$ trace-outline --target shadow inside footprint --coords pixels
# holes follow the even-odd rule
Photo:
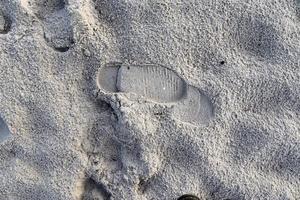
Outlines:
[[[295,8],[297,17],[300,19],[300,0],[295,0],[296,7]]]
[[[103,186],[96,182],[91,178],[89,178],[85,183],[84,192],[81,199],[84,200],[89,200],[93,199],[98,200],[106,200],[110,199],[111,195],[111,194],[104,189]]]
[[[5,34],[9,32],[11,26],[11,22],[9,18],[0,11],[0,34]]]
[[[186,195],[183,195],[176,200],[200,200],[197,196],[189,194],[184,194]]]
[[[143,65],[139,66],[135,65],[130,66],[128,65],[117,65],[107,65],[99,70],[97,83],[99,88],[107,94],[120,92],[123,93],[133,93],[158,103],[170,104],[174,104],[173,116],[181,121],[198,124],[205,124],[213,117],[213,106],[208,97],[203,94],[196,88],[187,84],[182,78],[173,71],[165,67],[154,65]]]
[[[0,143],[2,143],[3,142],[11,136],[11,133],[7,125],[4,120],[0,117]]]

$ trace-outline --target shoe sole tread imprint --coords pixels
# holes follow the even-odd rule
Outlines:
[[[212,119],[214,110],[213,105],[209,98],[197,88],[187,84],[185,80],[180,77],[177,73],[170,69],[159,65],[123,65],[119,64],[117,65],[108,65],[101,68],[98,73],[97,82],[98,87],[104,95],[110,95],[118,93],[133,93],[146,99],[161,104],[170,104],[174,105],[173,116],[181,121],[196,125],[203,124],[207,124]]]

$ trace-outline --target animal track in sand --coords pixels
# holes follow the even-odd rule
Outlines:
[[[55,50],[61,52],[66,52],[74,45],[73,32],[70,21],[69,17],[69,13],[67,11],[65,6],[66,4],[64,0],[29,0],[28,4],[31,8],[33,12],[41,21],[43,25],[44,31],[44,38],[47,43],[47,45],[51,47]]]
[[[9,136],[10,138],[11,133],[7,125],[4,120],[0,117],[0,143],[4,142]]]
[[[158,103],[174,104],[173,116],[182,121],[194,124],[205,124],[213,117],[213,106],[209,98],[196,88],[187,84],[177,73],[165,67],[157,65],[117,65],[108,65],[100,69],[97,79],[98,88],[106,93],[133,93]]]

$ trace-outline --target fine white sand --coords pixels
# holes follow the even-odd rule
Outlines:
[[[23,200],[94,200],[174,200],[185,194],[193,194],[201,199],[224,200],[262,199],[279,200],[296,200],[300,198],[300,0],[223,0],[217,1],[205,0],[0,0],[0,199]]]

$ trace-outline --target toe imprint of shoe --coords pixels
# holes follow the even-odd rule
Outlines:
[[[187,84],[182,78],[173,71],[165,67],[154,65],[109,65],[100,69],[97,80],[98,87],[106,94],[115,93],[134,93],[152,101],[159,103],[170,103],[174,104],[174,109],[173,116],[181,121],[198,124],[205,124],[213,117],[213,106],[209,98],[196,88]]]

